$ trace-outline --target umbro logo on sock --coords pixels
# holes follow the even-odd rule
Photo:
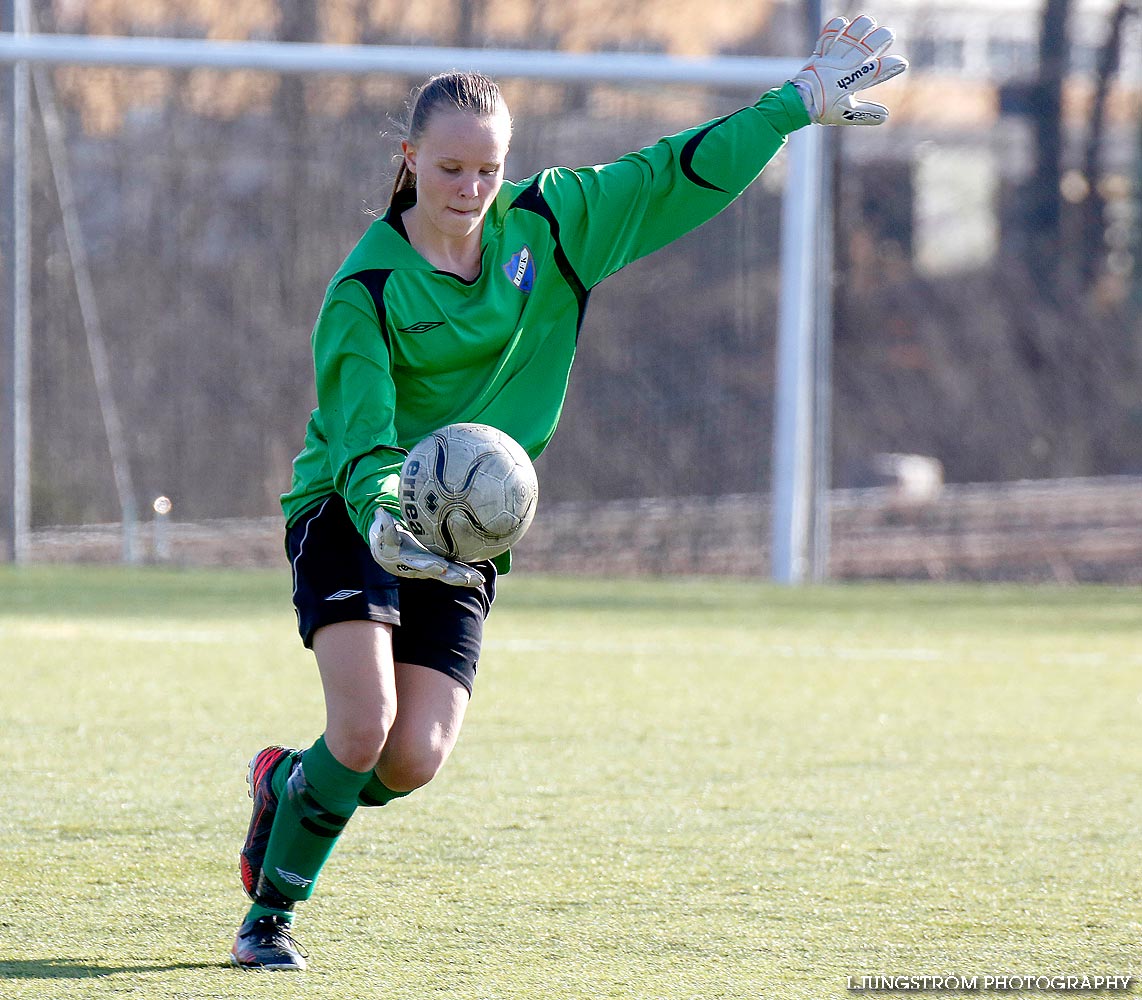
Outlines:
[[[282,880],[291,885],[300,888],[305,888],[312,884],[313,879],[308,879],[294,873],[286,871],[278,867],[275,870]]]
[[[325,598],[326,601],[334,601],[347,599],[347,598],[361,594],[362,590],[354,590],[342,589],[330,595]]]

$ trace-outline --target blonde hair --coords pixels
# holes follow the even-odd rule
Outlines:
[[[492,115],[502,112],[507,114],[507,107],[499,87],[494,80],[478,72],[449,71],[432,76],[416,91],[406,132],[406,140],[414,145],[419,142],[433,113],[441,109],[466,111],[475,115]],[[390,202],[401,191],[416,188],[416,175],[408,169],[403,156],[394,182]]]

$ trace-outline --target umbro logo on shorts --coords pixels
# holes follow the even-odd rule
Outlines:
[[[343,600],[353,596],[359,595],[363,592],[360,590],[351,590],[343,589],[329,595],[324,599],[327,601],[334,601]]]
[[[430,331],[444,325],[444,321],[420,321],[403,328],[399,328],[399,332],[418,334]]]

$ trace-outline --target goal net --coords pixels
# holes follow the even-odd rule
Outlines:
[[[29,348],[30,522],[33,527],[90,525],[148,516],[156,497],[177,521],[274,518],[313,398],[309,333],[327,281],[373,216],[385,208],[410,90],[432,68],[447,68],[462,59],[497,70],[516,124],[507,173],[520,178],[546,165],[599,163],[736,108],[792,71],[788,60],[671,60],[553,55],[421,50],[408,70],[298,71],[290,57],[329,55],[333,47],[261,45],[239,47],[198,43],[192,59],[185,44],[129,46],[131,65],[119,65],[107,39],[50,38],[58,55],[32,62],[27,154],[31,333]],[[763,493],[772,487],[776,334],[779,309],[783,161],[780,157],[739,201],[705,226],[605,282],[592,296],[560,430],[539,464],[545,505],[629,498]]]

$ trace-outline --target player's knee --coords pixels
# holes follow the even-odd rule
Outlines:
[[[383,715],[378,717],[347,720],[328,727],[325,735],[326,741],[337,759],[348,768],[359,771],[372,770],[380,757],[392,725],[392,719]]]
[[[402,792],[412,791],[429,783],[439,772],[447,757],[447,752],[441,748],[429,746],[414,748],[401,748],[392,753],[388,746],[382,754],[377,767],[377,772],[381,782],[393,791]]]

